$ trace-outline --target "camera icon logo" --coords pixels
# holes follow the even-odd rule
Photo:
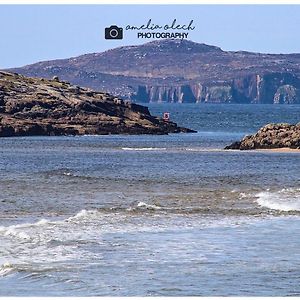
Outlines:
[[[115,25],[111,25],[110,27],[105,28],[105,39],[123,39],[123,28],[119,27]]]

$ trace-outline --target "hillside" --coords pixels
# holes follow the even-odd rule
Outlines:
[[[58,79],[49,80],[37,78],[29,78],[21,75],[4,72],[0,72],[0,136],[55,135],[113,134],[163,134],[179,132],[191,132],[191,130],[178,127],[174,122],[166,122],[159,118],[151,116],[147,108],[143,106],[124,101],[107,93],[98,92],[88,89],[79,87]]]
[[[28,76],[52,78],[55,74],[63,79],[79,85],[110,93],[139,102],[191,102],[232,103],[278,103],[295,104],[300,103],[300,54],[265,54],[240,51],[224,51],[217,47],[185,40],[163,40],[147,43],[143,45],[120,47],[100,53],[94,53],[66,59],[41,62],[11,70]]]

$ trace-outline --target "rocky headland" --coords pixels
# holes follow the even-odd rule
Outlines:
[[[28,76],[50,78],[56,75],[74,84],[110,93],[137,102],[213,103],[266,104],[300,104],[300,54],[273,54],[255,53],[243,51],[225,51],[218,47],[185,40],[178,40],[166,39],[154,41],[141,45],[120,47],[100,53],[92,53],[70,58],[40,62],[22,67],[12,69],[12,71]]]
[[[163,134],[183,132],[194,132],[186,128],[178,127],[176,123],[164,121],[160,118],[152,116],[149,112],[148,108],[143,106],[132,103],[113,96],[107,93],[97,92],[87,88],[84,88],[59,80],[57,76],[50,80],[39,78],[30,78],[18,74],[5,72],[0,71],[0,137],[18,136],[53,135],[83,135],[120,134]]]
[[[283,148],[296,149],[300,149],[300,123],[295,125],[284,123],[278,124],[268,124],[260,129],[256,134],[246,136],[240,141],[235,142],[230,145],[225,147],[226,150],[230,149],[239,150],[267,149],[276,149]]]

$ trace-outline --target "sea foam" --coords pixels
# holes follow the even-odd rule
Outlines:
[[[127,151],[163,151],[167,150],[167,148],[163,148],[149,147],[137,148],[123,147],[122,150]]]
[[[11,263],[7,262],[1,265],[0,266],[0,277],[6,276],[7,275],[13,271],[14,269]]]
[[[257,203],[261,206],[266,207],[273,210],[286,211],[300,211],[300,189],[282,189],[282,190],[275,192],[269,191],[261,192],[256,195],[257,197]]]
[[[143,208],[153,210],[158,210],[162,209],[162,207],[155,205],[148,204],[143,202],[139,202],[137,205],[138,208]]]

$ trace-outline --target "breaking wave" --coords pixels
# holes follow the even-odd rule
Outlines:
[[[0,264],[0,277],[2,277],[7,275],[13,272],[14,270],[13,265],[11,263],[7,262],[5,264],[4,262],[1,266]]]
[[[123,147],[122,150],[127,151],[161,151],[180,152],[217,152],[224,151],[223,149],[217,148],[202,147],[188,148],[179,148],[173,147],[169,148],[163,147]]]
[[[261,206],[266,207],[273,210],[286,211],[284,212],[293,211],[300,211],[300,189],[294,189],[290,188],[288,189],[283,189],[279,191],[275,192],[268,191],[260,192],[257,196],[257,203]]]
[[[127,147],[123,147],[122,150],[127,151],[164,151],[168,149],[166,148],[162,148],[152,147],[136,148]]]
[[[152,204],[148,204],[144,202],[138,202],[136,206],[135,207],[131,207],[127,209],[127,211],[131,211],[137,209],[155,210],[159,210],[163,209],[162,207]]]

